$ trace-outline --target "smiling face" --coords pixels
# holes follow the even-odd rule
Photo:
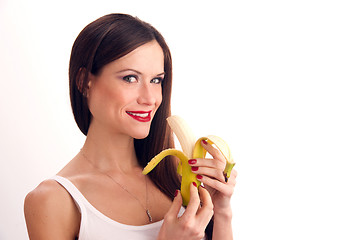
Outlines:
[[[126,55],[104,66],[99,74],[90,76],[88,95],[88,104],[92,117],[90,127],[94,127],[101,128],[101,131],[109,131],[118,134],[123,134],[138,139],[145,138],[149,133],[151,122],[156,111],[159,107],[162,101],[162,88],[161,83],[164,77],[164,59],[163,50],[155,40],[142,45]]]

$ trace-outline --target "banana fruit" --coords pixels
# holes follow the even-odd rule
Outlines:
[[[224,175],[226,182],[230,175],[231,171],[235,164],[229,148],[226,142],[219,137],[212,135],[196,139],[188,124],[181,117],[173,115],[167,118],[168,124],[175,134],[179,141],[183,151],[175,149],[167,149],[162,151],[151,160],[143,170],[143,174],[145,175],[151,171],[162,159],[169,155],[173,155],[180,159],[180,161],[177,170],[178,174],[182,176],[181,185],[181,193],[183,200],[183,205],[187,207],[190,197],[190,183],[195,182],[199,188],[200,182],[196,179],[196,174],[191,171],[191,167],[188,162],[188,160],[198,158],[204,158],[206,154],[206,150],[201,146],[201,141],[205,140],[210,144],[214,144],[226,159],[226,166],[224,171]]]

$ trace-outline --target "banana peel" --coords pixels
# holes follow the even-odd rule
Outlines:
[[[198,188],[201,183],[196,179],[196,174],[192,172],[191,167],[188,162],[188,160],[198,158],[205,158],[207,152],[200,143],[204,140],[213,145],[219,150],[226,160],[226,165],[224,172],[225,182],[230,177],[231,171],[235,164],[234,160],[231,154],[230,148],[224,140],[217,136],[211,135],[197,139],[195,137],[188,124],[179,116],[174,115],[167,118],[168,124],[175,134],[179,141],[183,151],[175,149],[165,149],[153,158],[151,160],[143,170],[144,175],[148,174],[161,160],[167,156],[172,155],[180,159],[180,161],[176,172],[182,177],[181,182],[181,193],[184,207],[188,205],[190,198],[190,184],[195,182]]]

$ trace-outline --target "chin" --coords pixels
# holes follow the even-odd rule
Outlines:
[[[145,139],[148,135],[144,136],[136,136],[132,138],[137,139],[139,140],[142,139]]]
[[[135,139],[143,139],[147,137],[149,135],[149,131],[142,131],[144,132],[139,132],[132,134],[132,137]]]

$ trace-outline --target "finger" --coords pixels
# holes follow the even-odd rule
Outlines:
[[[228,177],[226,182],[228,186],[229,185],[235,186],[236,184],[236,178],[238,174],[236,170],[232,169],[229,179]],[[226,178],[226,174],[224,174],[225,179]]]
[[[238,172],[234,169],[232,169],[230,176],[228,179],[228,183],[234,185],[236,184],[236,178],[238,174]]]
[[[200,205],[200,200],[198,192],[196,185],[196,183],[192,182],[194,183],[190,184],[190,197],[188,205],[184,214],[182,218],[192,217],[195,216],[198,209]]]
[[[206,226],[211,219],[213,215],[213,205],[210,194],[209,193],[205,188],[201,186],[199,189],[199,194],[202,205],[200,209],[197,214],[198,218],[201,222],[203,224]]]
[[[191,168],[193,173],[200,175],[199,177],[203,175],[205,175],[211,178],[216,179],[224,183],[226,182],[225,179],[223,171],[219,169],[217,169],[206,167],[193,167]]]
[[[204,140],[202,140],[201,143],[204,148],[213,158],[221,161],[225,163],[226,163],[226,159],[225,158],[221,152],[221,151],[214,147],[206,141]]]
[[[173,201],[165,217],[166,218],[169,220],[178,218],[177,217],[179,212],[182,205],[182,198],[180,192],[180,190],[176,190],[175,196]]]
[[[210,187],[220,192],[225,196],[231,197],[230,196],[232,195],[234,188],[233,190],[233,185],[232,185],[218,181],[218,180],[210,178],[205,175],[197,175],[197,177],[202,183],[208,187]]]
[[[221,161],[223,160],[204,158],[198,158],[196,159],[192,159],[188,161],[190,166],[195,167],[199,166],[204,167],[216,168],[217,169],[224,170],[226,165],[226,162]]]

